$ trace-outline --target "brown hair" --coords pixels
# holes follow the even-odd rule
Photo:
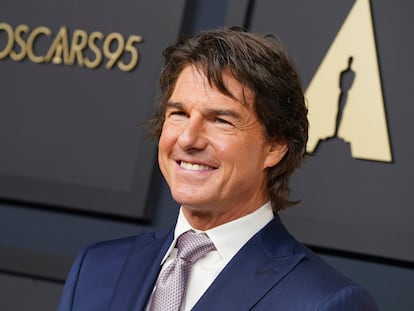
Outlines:
[[[164,122],[166,104],[172,93],[179,75],[186,65],[193,65],[203,71],[210,84],[218,88],[223,94],[233,97],[224,84],[222,75],[223,71],[229,72],[236,80],[253,91],[254,97],[254,110],[259,121],[263,127],[266,138],[272,141],[282,141],[287,143],[288,150],[283,159],[276,165],[267,169],[267,189],[274,212],[296,203],[289,201],[289,178],[296,168],[302,163],[306,150],[306,145],[308,137],[308,129],[307,110],[299,77],[282,43],[274,35],[268,34],[262,35],[245,31],[239,28],[232,27],[203,32],[191,37],[183,38],[174,45],[165,49],[163,53],[165,62],[160,76],[161,94],[160,102],[155,117],[152,121],[151,135],[159,140]]]

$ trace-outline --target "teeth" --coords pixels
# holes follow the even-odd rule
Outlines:
[[[185,169],[190,170],[197,171],[208,170],[212,170],[212,168],[208,166],[204,165],[188,163],[188,162],[181,161],[180,166]]]

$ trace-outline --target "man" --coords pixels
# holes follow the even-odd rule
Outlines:
[[[181,206],[176,226],[166,232],[142,233],[136,237],[95,244],[87,248],[78,256],[66,283],[59,310],[166,310],[176,303],[178,310],[377,310],[375,303],[366,291],[331,268],[315,255],[289,235],[277,216],[278,211],[292,204],[288,199],[288,181],[291,174],[301,163],[304,157],[308,131],[307,111],[299,78],[280,42],[271,35],[259,35],[232,28],[205,32],[182,40],[164,51],[165,62],[160,80],[162,94],[158,111],[154,120],[152,133],[159,141],[159,166],[171,190],[172,196]],[[208,239],[208,250],[190,265],[184,277],[172,285],[168,283],[182,257],[181,242],[185,232],[197,232],[196,236]],[[183,289],[177,297],[178,288]]]

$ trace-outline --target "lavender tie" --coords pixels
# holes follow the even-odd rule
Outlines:
[[[186,288],[188,279],[193,263],[211,251],[215,249],[214,245],[206,234],[198,234],[193,231],[188,231],[179,236],[177,243],[178,247],[177,257],[160,275],[157,282],[156,287],[151,297],[148,305],[145,311],[176,311],[180,309],[181,304]]]

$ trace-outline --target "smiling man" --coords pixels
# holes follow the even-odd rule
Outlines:
[[[250,214],[269,200],[266,189],[266,170],[276,165],[287,151],[287,143],[266,139],[263,128],[254,113],[254,96],[250,89],[242,85],[227,72],[223,72],[223,84],[233,97],[227,96],[211,85],[202,70],[195,65],[186,65],[177,79],[174,90],[166,105],[165,118],[159,143],[159,166],[171,190],[173,198],[182,205],[182,212],[193,227],[200,230],[206,230]]]
[[[274,36],[254,34],[234,28],[225,28],[206,32],[182,40],[164,51],[165,62],[160,80],[162,94],[157,113],[153,121],[152,135],[157,139],[159,148],[158,159],[160,168],[170,188],[172,197],[181,205],[176,225],[168,231],[141,234],[135,237],[95,244],[87,248],[78,256],[66,283],[59,310],[263,310],[378,310],[368,292],[330,267],[288,233],[276,213],[290,204],[288,184],[290,176],[303,160],[308,131],[307,111],[299,78],[282,45]]]

